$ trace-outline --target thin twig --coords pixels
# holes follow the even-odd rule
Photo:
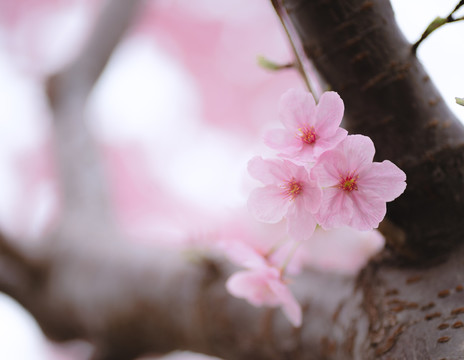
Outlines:
[[[313,87],[310,82],[309,77],[304,68],[302,58],[303,55],[298,50],[294,40],[291,35],[290,28],[289,30],[290,23],[286,19],[286,13],[281,4],[279,0],[270,0],[276,12],[289,40],[295,60],[295,67],[298,71],[302,77],[305,84],[309,91],[314,97],[317,101],[317,95]]]
[[[432,33],[436,30],[442,26],[446,24],[464,20],[464,16],[456,18],[454,18],[454,14],[458,9],[464,5],[464,0],[461,0],[450,13],[446,18],[437,17],[431,22],[423,33],[418,41],[412,45],[412,50],[413,54],[416,54],[418,46]]]
[[[453,14],[460,8],[460,7],[464,5],[464,0],[461,0],[456,6],[452,12],[450,13]]]
[[[24,291],[24,289],[33,285],[33,283],[37,283],[47,269],[40,261],[36,254],[37,249],[36,244],[30,244],[13,239],[8,238],[4,233],[0,232],[0,291],[8,294],[12,296]]]

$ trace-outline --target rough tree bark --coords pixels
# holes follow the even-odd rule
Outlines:
[[[0,236],[0,290],[15,298],[36,318],[46,334],[55,340],[86,339],[95,345],[94,359],[129,360],[146,353],[162,353],[177,349],[188,349],[231,359],[464,359],[464,284],[461,239],[464,233],[463,129],[446,107],[396,25],[389,2],[385,0],[287,0],[282,2],[303,43],[306,52],[330,85],[341,94],[346,106],[346,126],[350,131],[370,135],[376,144],[378,161],[388,157],[404,169],[408,177],[407,193],[389,207],[388,220],[383,226],[389,246],[355,278],[307,272],[292,286],[304,308],[303,327],[294,330],[278,311],[255,308],[226,294],[224,283],[231,269],[216,258],[190,262],[180,253],[164,250],[150,252],[130,245],[119,232],[113,220],[95,144],[83,123],[82,110],[85,99],[129,21],[136,2],[113,0],[101,20],[84,56],[50,81],[49,93],[55,116],[57,162],[63,190],[63,211],[55,229],[39,247],[21,247],[19,242]],[[112,37],[111,47],[100,47],[98,34]],[[107,31],[118,23],[116,30]]]
[[[284,0],[283,4],[308,56],[320,73],[334,90],[338,91],[346,103],[344,126],[352,133],[362,133],[370,136],[377,146],[376,160],[391,159],[406,172],[408,185],[405,194],[389,206],[387,220],[381,227],[387,237],[387,249],[378,260],[370,264],[359,278],[359,285],[364,291],[364,306],[369,318],[369,340],[364,357],[406,358],[464,359],[461,331],[454,331],[463,325],[458,315],[464,313],[460,255],[462,251],[464,175],[464,128],[448,109],[396,24],[390,1],[351,0]]]
[[[320,73],[334,90],[338,91],[347,104],[344,125],[351,133],[361,133],[371,136],[377,148],[377,160],[390,159],[401,167],[408,175],[408,187],[406,193],[389,206],[388,218],[403,230],[407,240],[389,244],[410,260],[416,259],[422,262],[424,257],[448,250],[461,241],[463,208],[462,195],[464,188],[462,169],[462,143],[464,139],[464,128],[447,107],[397,26],[389,1],[369,1],[365,0],[345,1],[309,1],[285,0],[285,6],[307,53]]]

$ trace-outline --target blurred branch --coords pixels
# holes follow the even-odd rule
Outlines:
[[[464,17],[460,17],[454,18],[454,14],[458,9],[464,5],[464,1],[461,0],[450,13],[446,18],[437,17],[431,22],[423,33],[418,41],[412,45],[412,51],[415,55],[420,44],[431,34],[440,27],[446,24],[464,20]]]
[[[0,233],[0,291],[4,292],[12,296],[16,297],[27,292],[28,288],[38,283],[43,274],[45,269],[41,267],[37,259],[31,256],[36,252],[29,251],[25,244],[15,242],[8,238],[2,233]]]
[[[244,300],[234,298],[227,293],[224,284],[232,269],[223,262],[205,258],[201,261],[191,262],[177,250],[136,247],[124,242],[97,242],[79,244],[74,240],[71,246],[49,244],[36,253],[36,262],[42,270],[39,277],[29,270],[17,284],[13,293],[7,291],[35,317],[46,334],[56,340],[85,339],[95,346],[94,360],[132,360],[143,355],[160,354],[179,349],[195,351],[231,360],[257,360],[382,359],[387,358],[410,359],[414,353],[420,358],[459,358],[464,332],[452,329],[452,341],[448,344],[426,348],[426,344],[436,344],[445,334],[438,326],[443,323],[460,325],[458,315],[462,313],[462,279],[460,274],[464,271],[463,249],[456,251],[446,263],[419,269],[413,267],[398,268],[379,259],[371,263],[358,278],[307,271],[296,278],[292,286],[303,308],[304,320],[301,328],[294,329],[279,310],[252,307]],[[25,270],[30,268],[27,261],[22,264]],[[26,251],[19,258],[26,259]],[[0,256],[0,265],[5,260]]]
[[[343,344],[346,335],[355,336],[350,320],[352,315],[358,320],[360,333],[366,332],[367,320],[361,309],[362,295],[360,287],[353,296],[354,277],[307,272],[293,285],[303,306],[306,320],[301,329],[294,329],[279,310],[252,307],[244,300],[234,298],[227,293],[224,284],[232,269],[225,263],[207,259],[191,263],[180,251],[153,247],[149,250],[123,242],[99,242],[78,244],[74,240],[68,244],[49,244],[42,248],[37,261],[48,269],[38,281],[33,281],[32,273],[28,271],[26,280],[17,284],[19,290],[12,294],[37,320],[49,338],[62,341],[80,338],[88,341],[95,346],[94,360],[132,360],[142,355],[160,354],[179,349],[184,349],[217,356],[230,360],[278,360],[289,358],[296,360],[320,359],[323,349],[319,344],[326,337]],[[319,317],[333,320],[320,323],[311,320]],[[341,347],[336,353],[341,355],[345,349]]]
[[[141,2],[141,0],[111,0],[106,2],[106,6],[104,6],[93,30],[79,55],[73,62],[60,72],[50,78],[47,90],[52,109],[56,110],[59,106],[59,102],[63,102],[67,98],[71,97],[76,98],[83,104],[87,96],[100,76],[113,52],[128,29],[131,24]]]
[[[108,185],[105,178],[98,149],[84,120],[84,109],[87,97],[93,86],[98,79],[109,59],[113,51],[129,27],[141,0],[111,0],[102,10],[93,32],[89,36],[88,41],[75,61],[60,72],[52,76],[47,83],[47,91],[54,116],[55,132],[55,145],[62,198],[62,221],[66,221],[76,227],[83,222],[84,217],[96,224],[112,222],[112,213],[108,190]]]

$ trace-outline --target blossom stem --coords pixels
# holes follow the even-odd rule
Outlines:
[[[281,5],[279,0],[270,0],[273,6],[275,11],[278,16],[281,23],[289,40],[295,59],[295,67],[301,75],[306,86],[317,102],[318,98],[315,90],[311,83],[308,75],[303,65],[302,56],[301,51],[299,51],[296,44],[291,35],[291,32],[289,26],[291,26],[287,20],[286,22],[286,15],[285,11]]]
[[[287,239],[284,238],[275,243],[271,248],[265,255],[265,258],[268,259],[273,254],[280,248],[284,245],[287,240]]]
[[[441,17],[437,17],[431,22],[423,33],[418,41],[412,45],[412,52],[415,54],[419,45],[426,39],[429,35],[440,27],[448,23],[450,23],[464,20],[463,16],[456,18],[453,15],[460,7],[464,5],[464,0],[461,0],[450,13],[447,17],[443,18]]]
[[[281,275],[284,275],[286,270],[286,269],[297,250],[300,245],[300,242],[295,242],[292,248],[291,248],[280,269],[281,271]]]

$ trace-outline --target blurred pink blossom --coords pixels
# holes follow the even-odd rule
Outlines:
[[[47,74],[55,72],[74,58],[82,47],[85,40],[89,35],[104,0],[0,0],[0,35],[4,33],[8,36],[0,36],[0,50],[7,50],[15,61],[17,66],[30,75],[40,78]]]
[[[222,225],[217,235],[219,252],[225,256],[229,261],[236,265],[247,268],[253,268],[266,265],[281,268],[285,267],[285,273],[293,275],[299,274],[304,265],[300,258],[298,250],[292,258],[291,255],[298,244],[290,239],[287,233],[285,220],[274,224],[259,222],[248,212],[244,209],[240,209],[235,215],[231,215],[228,222]]]
[[[301,326],[302,318],[302,312],[300,306],[282,278],[281,273],[277,268],[271,267],[257,267],[255,269],[240,271],[232,275],[228,280],[226,284],[227,289],[233,296],[245,299],[255,306],[269,306],[273,307],[280,306],[288,320],[296,327]]]
[[[202,119],[210,126],[219,127],[241,137],[243,142],[256,140],[263,128],[276,118],[274,109],[268,104],[275,102],[285,89],[304,84],[294,69],[275,72],[270,72],[257,66],[257,55],[263,55],[279,63],[288,64],[292,59],[284,32],[270,3],[263,0],[251,1],[237,0],[226,4],[213,1],[197,1],[194,6],[184,1],[153,1],[149,3],[139,25],[139,32],[152,37],[159,46],[182,63],[190,74],[197,87],[201,105]]]
[[[376,230],[366,231],[361,231],[353,229],[349,227],[342,227],[337,229],[325,230],[321,228],[317,228],[310,241],[302,243],[301,248],[296,254],[292,262],[298,262],[303,266],[329,272],[333,272],[345,274],[356,274],[367,262],[371,257],[383,248],[385,240],[381,233]]]

